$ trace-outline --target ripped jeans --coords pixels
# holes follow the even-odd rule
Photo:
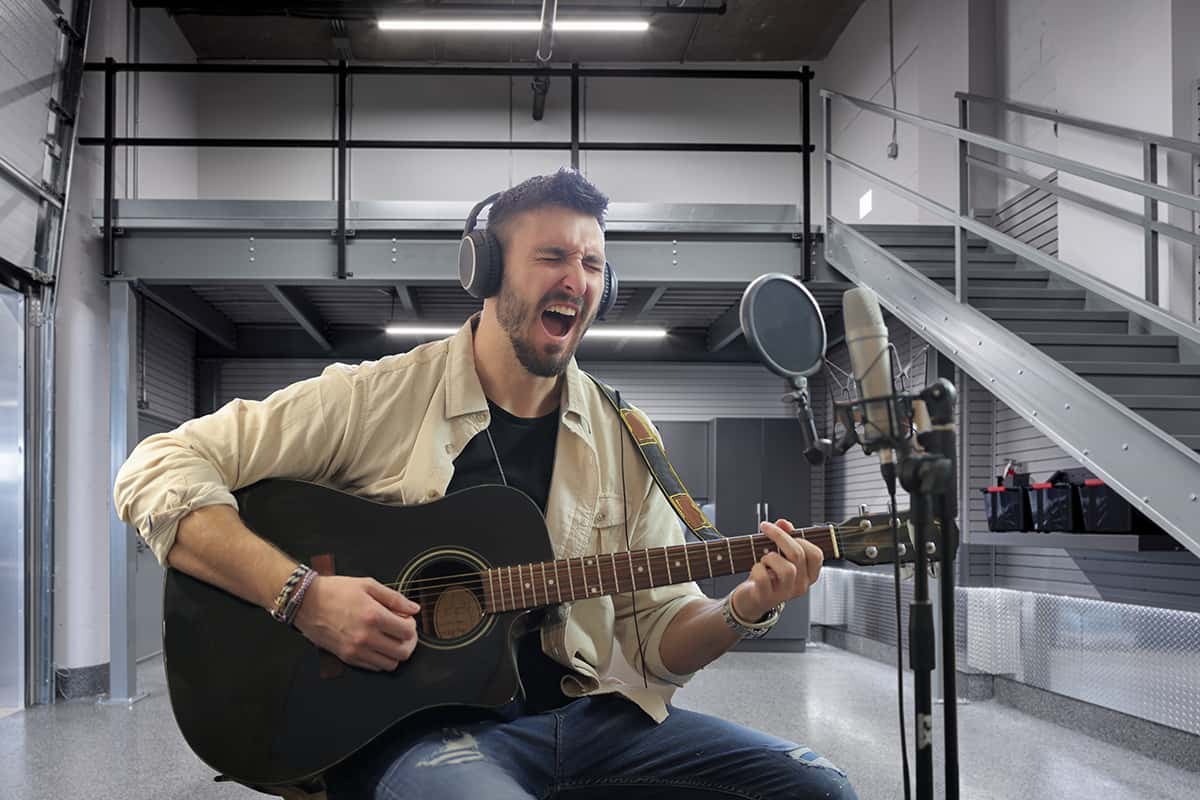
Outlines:
[[[657,725],[632,703],[615,694],[580,698],[559,709],[508,721],[487,721],[384,738],[327,775],[330,800],[372,799],[379,800],[543,800],[551,797],[566,800],[716,800],[722,798],[757,800],[857,800],[844,772],[806,747],[713,717],[671,706],[669,719]]]

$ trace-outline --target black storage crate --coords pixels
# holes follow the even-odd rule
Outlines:
[[[989,530],[1001,532],[1010,531],[1029,531],[1031,527],[1029,503],[1025,489],[999,486],[990,486],[980,490],[983,492]]]
[[[1077,487],[1092,475],[1084,468],[1055,472],[1047,482],[1029,484],[1029,493],[1033,530],[1040,532],[1083,532],[1082,515]]]
[[[1087,532],[1108,533],[1123,533],[1132,532],[1144,522],[1144,516],[1131,507],[1128,502],[1100,479],[1090,478],[1077,488],[1081,506],[1083,526]]]

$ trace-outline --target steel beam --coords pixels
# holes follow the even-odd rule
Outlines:
[[[328,236],[289,234],[253,238],[190,234],[119,237],[117,249],[123,277],[151,284],[235,284],[318,285],[322,284],[395,286],[399,279],[407,285],[445,285],[456,281],[458,240],[359,238],[347,253],[350,278],[337,280],[337,247]],[[609,241],[606,250],[624,285],[743,286],[764,272],[799,273],[802,252],[791,238],[761,241],[731,240],[683,240]]]
[[[420,319],[420,309],[410,287],[405,284],[397,284],[393,288],[396,293],[397,299],[404,311],[406,316],[411,319]]]
[[[322,349],[327,352],[334,349],[323,333],[326,326],[319,312],[298,287],[289,287],[269,285],[264,287],[288,312],[293,318],[316,343]]]
[[[637,290],[626,306],[621,318],[622,322],[638,322],[658,303],[668,288],[664,286],[644,287]]]
[[[236,326],[231,320],[194,292],[184,286],[162,285],[148,285],[143,283],[138,286],[138,291],[196,330],[224,347],[234,351],[237,347]]]
[[[734,304],[708,327],[706,338],[708,352],[716,352],[723,349],[743,334],[740,319],[740,304]]]

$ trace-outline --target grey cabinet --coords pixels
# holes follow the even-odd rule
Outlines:
[[[716,418],[709,425],[709,499],[715,506],[715,525],[726,537],[757,533],[760,520],[786,518],[799,527],[811,523],[811,485],[810,466],[804,458],[799,426],[793,419]],[[809,626],[809,599],[805,596],[789,602],[779,623],[764,640],[741,642],[740,649],[803,649]],[[717,577],[700,585],[712,597],[723,597],[744,579],[744,575]]]
[[[709,498],[710,462],[709,453],[710,439],[708,422],[679,421],[669,422],[655,423],[662,437],[664,448],[681,481],[698,504],[705,504]]]

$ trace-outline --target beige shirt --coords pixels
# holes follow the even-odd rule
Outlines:
[[[113,497],[119,517],[135,526],[163,564],[175,540],[180,519],[196,508],[217,504],[238,505],[232,491],[272,476],[312,481],[384,503],[416,504],[442,497],[453,475],[453,460],[490,421],[487,401],[475,370],[471,322],[452,337],[358,366],[331,364],[320,376],[285,387],[262,401],[233,400],[213,414],[191,420],[173,431],[148,437],[135,448],[117,476]],[[613,407],[571,359],[563,381],[555,462],[545,518],[556,557],[560,558],[681,544],[684,540],[676,515],[657,487]],[[544,652],[576,673],[562,680],[568,696],[620,691],[658,721],[666,719],[669,696],[691,676],[671,673],[660,658],[660,642],[670,622],[687,603],[705,597],[694,582],[638,591],[636,630],[630,593],[565,603],[550,610],[541,634]],[[626,659],[640,674],[643,651],[649,688],[624,682],[608,674],[616,640]],[[625,465],[626,492],[622,488],[621,457]],[[624,537],[627,518],[631,549]]]

